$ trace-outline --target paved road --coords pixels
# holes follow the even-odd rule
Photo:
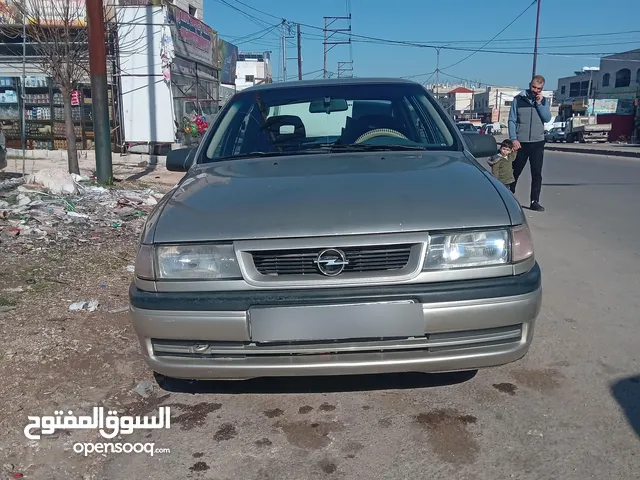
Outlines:
[[[172,453],[151,458],[140,455],[112,455],[103,478],[302,479],[310,478],[429,479],[638,479],[640,461],[640,161],[547,152],[542,202],[548,211],[541,213],[527,211],[535,236],[537,254],[543,270],[544,302],[532,351],[518,364],[482,371],[472,378],[418,375],[318,380],[262,381],[234,384],[216,384],[194,388],[198,395],[172,392],[165,401],[173,406],[173,428],[138,440],[156,442],[156,447],[169,447]],[[529,175],[524,173],[516,195],[527,205]]]

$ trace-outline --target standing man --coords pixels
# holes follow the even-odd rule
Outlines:
[[[514,149],[518,153],[513,165],[515,182],[514,187],[527,162],[530,162],[531,177],[530,208],[535,211],[542,211],[546,210],[539,204],[542,182],[542,174],[544,147],[545,143],[544,124],[551,120],[550,104],[548,100],[541,95],[546,81],[542,75],[535,75],[531,81],[528,90],[522,92],[515,97],[512,103],[508,123],[509,137],[513,142]]]

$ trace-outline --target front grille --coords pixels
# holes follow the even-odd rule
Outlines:
[[[406,267],[410,257],[412,245],[407,243],[400,245],[380,245],[349,247],[339,248],[345,255],[348,262],[343,271],[345,273],[396,271]],[[311,248],[307,249],[260,251],[251,252],[256,270],[263,275],[315,275],[319,273],[317,266],[314,262],[323,249]]]

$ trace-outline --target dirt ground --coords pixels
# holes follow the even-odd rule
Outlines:
[[[0,222],[0,268],[0,375],[3,385],[0,389],[0,455],[3,459],[1,478],[40,478],[50,480],[58,478],[96,478],[103,457],[95,454],[86,458],[71,451],[73,443],[80,441],[101,441],[96,432],[83,430],[57,432],[38,441],[27,440],[23,432],[30,416],[52,415],[54,410],[73,410],[74,415],[91,413],[93,406],[104,406],[122,412],[147,409],[146,404],[155,401],[153,396],[147,400],[133,390],[140,381],[153,379],[140,354],[140,348],[129,321],[127,291],[134,274],[127,268],[135,263],[135,249],[146,215],[142,214],[112,225],[94,219],[86,224],[59,224],[57,229],[74,228],[69,235],[55,234],[56,228],[49,227],[50,235],[38,238],[23,234],[17,237],[8,221]],[[69,311],[71,303],[92,300],[100,302],[96,311]],[[118,183],[113,189],[145,189],[150,185],[134,181]],[[171,188],[167,185],[153,185],[154,192],[165,193]],[[68,456],[68,461],[60,462],[60,455]]]

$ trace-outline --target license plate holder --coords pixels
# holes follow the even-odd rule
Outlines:
[[[252,341],[261,342],[305,341],[359,339],[368,338],[423,336],[425,331],[422,305],[413,301],[393,301],[350,304],[277,307],[253,307],[249,309]]]

